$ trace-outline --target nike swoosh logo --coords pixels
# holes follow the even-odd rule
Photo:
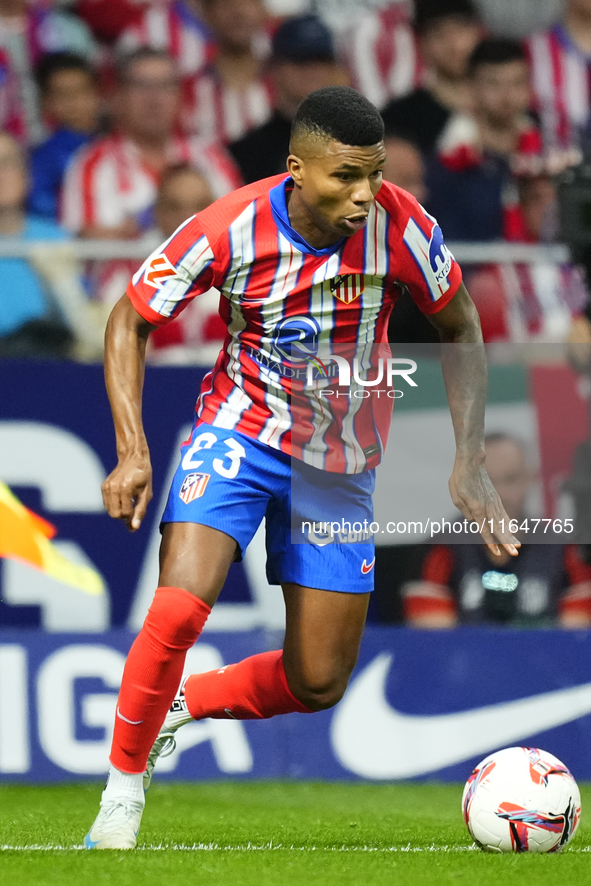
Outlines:
[[[117,707],[116,713],[118,717],[127,723],[133,725],[139,725],[144,722],[142,721],[144,720],[134,721],[133,721],[127,718],[123,715],[121,714],[119,708]]]
[[[591,683],[451,714],[417,716],[400,713],[389,704],[386,694],[386,683],[393,656],[389,653],[381,653],[371,662],[352,683],[343,700],[336,710],[331,723],[331,740],[337,759],[347,769],[360,776],[375,779],[401,779],[427,774],[528,738],[591,713]]]
[[[366,574],[370,573],[373,568],[375,564],[375,556],[374,558],[369,565],[367,563],[365,558],[361,567],[362,574]]]

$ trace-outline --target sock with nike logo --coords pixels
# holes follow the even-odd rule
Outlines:
[[[123,773],[144,773],[149,753],[180,683],[187,650],[196,642],[211,611],[208,605],[184,589],[171,587],[160,587],[157,591],[142,628],[132,646],[127,659],[117,705],[110,763]]]
[[[283,651],[277,650],[256,655],[217,670],[190,676],[184,684],[184,695],[191,718],[198,720],[206,718],[231,718],[239,720],[270,718],[278,714],[294,712],[311,713],[310,709],[297,700],[288,687],[283,664]]]

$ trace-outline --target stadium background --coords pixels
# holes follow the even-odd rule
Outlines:
[[[146,377],[145,421],[155,467],[155,499],[142,531],[132,538],[103,514],[99,488],[114,460],[114,444],[101,371],[95,360],[2,359],[0,366],[0,476],[28,507],[58,526],[58,545],[73,559],[92,565],[102,574],[108,591],[102,596],[89,596],[62,585],[23,564],[6,559],[0,562],[0,781],[39,782],[95,778],[104,772],[114,705],[124,655],[141,620],[153,588],[159,511],[180,442],[186,435],[196,391],[210,355],[191,352],[187,366],[151,366]],[[537,743],[567,761],[579,779],[591,779],[591,678],[589,631],[507,630],[485,626],[451,632],[419,632],[400,625],[396,570],[402,561],[393,545],[382,545],[376,568],[379,592],[350,691],[342,705],[309,721],[296,715],[265,723],[203,723],[189,727],[179,753],[161,767],[163,778],[276,777],[389,780],[410,777],[462,780],[475,760],[496,747],[511,743]],[[588,436],[586,384],[569,369],[565,353],[541,349],[492,367],[489,430],[518,429],[530,442],[542,469],[537,501],[547,516],[568,513],[569,503],[561,500],[560,483],[569,476],[575,446]],[[190,667],[207,669],[276,645],[284,614],[277,589],[270,589],[264,578],[262,546],[258,537],[243,564],[235,565],[203,640],[191,653]],[[408,503],[408,521],[435,507],[421,469],[445,423],[444,401],[435,381],[424,399],[397,410],[392,443],[408,460],[403,472],[389,471],[376,504],[386,517],[392,500]],[[570,262],[564,247],[524,245],[517,254],[491,243],[468,246],[451,245],[466,269],[509,266],[549,273]],[[492,31],[522,37],[550,25],[563,12],[560,2],[479,0],[482,16]],[[116,242],[70,241],[69,261],[101,258],[105,264],[125,259],[136,266],[148,247],[126,239]],[[386,4],[334,1],[314,5],[339,35],[370,20]],[[571,313],[541,300],[537,326],[522,338],[532,344],[566,343]],[[36,243],[0,236],[1,260],[30,258]],[[310,4],[277,0],[268,3],[273,22],[310,10]],[[538,696],[541,704],[523,719],[505,704]],[[485,711],[463,722],[461,714],[497,704],[498,734],[492,731]],[[441,477],[449,459],[449,447],[438,447]],[[400,713],[411,716],[416,732],[401,729]],[[92,24],[91,2],[74,7]],[[447,517],[444,486],[435,508]],[[404,20],[406,3],[394,5]],[[381,738],[368,752],[370,735]],[[439,742],[441,757],[431,752]]]

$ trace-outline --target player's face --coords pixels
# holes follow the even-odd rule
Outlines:
[[[309,218],[319,231],[336,239],[343,236],[351,236],[365,227],[369,211],[382,184],[382,170],[386,157],[383,141],[368,147],[346,146],[334,140],[319,142],[307,153],[305,161],[291,155],[288,161],[288,167],[299,192],[299,200],[305,209]]]

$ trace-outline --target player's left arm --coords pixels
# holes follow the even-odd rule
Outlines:
[[[450,492],[454,504],[468,520],[477,522],[484,540],[493,553],[500,554],[499,544],[515,556],[520,542],[509,530],[509,519],[484,466],[484,417],[488,377],[486,357],[478,314],[464,284],[460,283],[459,287],[449,302],[439,311],[429,315],[429,319],[438,330],[442,344],[442,369],[456,442],[456,456],[449,484]]]

